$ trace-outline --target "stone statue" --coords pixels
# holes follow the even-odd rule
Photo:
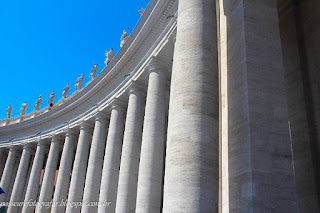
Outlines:
[[[23,102],[21,109],[20,110],[20,115],[25,115],[26,110],[27,106],[27,102],[26,100],[24,104]]]
[[[42,95],[40,95],[38,99],[37,97],[36,104],[35,102],[34,107],[35,111],[36,111],[40,110],[40,106],[42,102]]]
[[[10,104],[6,111],[6,118],[10,118],[11,116],[12,109],[12,105]]]
[[[138,11],[140,15],[141,17],[145,11],[145,8],[142,8]]]
[[[121,40],[120,47],[122,48],[127,40],[128,40],[129,36],[126,30],[123,30],[123,33],[120,40]]]
[[[92,80],[96,77],[97,66],[98,65],[94,63],[96,62],[93,62],[93,66],[91,70],[90,77],[91,81]]]
[[[76,90],[80,90],[82,86],[83,78],[84,77],[83,72],[80,77],[77,77],[77,80],[74,86],[75,86]]]
[[[69,89],[69,83],[67,83],[67,86],[63,88],[62,95],[63,98],[67,98]]]
[[[55,97],[55,93],[53,90],[51,94],[49,94],[49,97],[48,102],[50,107],[54,106],[53,105],[53,102]]]
[[[107,66],[109,62],[113,59],[114,55],[113,48],[110,48],[109,53],[106,49],[105,54],[106,58],[104,62],[106,66]]]

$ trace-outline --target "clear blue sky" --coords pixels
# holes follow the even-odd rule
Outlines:
[[[43,101],[41,109],[47,106],[48,95],[53,89],[56,94],[55,103],[62,97],[62,90],[68,82],[70,86],[69,95],[75,90],[74,86],[77,76],[84,72],[84,85],[88,82],[93,61],[98,64],[98,74],[104,67],[105,51],[114,48],[115,54],[119,49],[120,39],[123,29],[127,29],[129,35],[140,18],[138,10],[146,7],[150,0],[41,0],[7,0],[2,0],[0,4],[0,73],[1,77],[0,90],[0,119],[5,119],[5,111],[10,103],[13,108],[11,117],[17,116],[24,100],[28,102],[27,114],[31,112],[37,97],[42,93]]]

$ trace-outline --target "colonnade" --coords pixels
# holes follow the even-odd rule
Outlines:
[[[38,206],[8,207],[8,212],[90,212],[142,213],[159,212],[171,213],[180,212],[294,212],[317,212],[318,195],[303,184],[307,179],[301,166],[293,168],[293,158],[304,160],[299,154],[293,157],[292,145],[299,145],[300,140],[296,135],[297,121],[291,124],[296,128],[288,129],[292,116],[288,116],[288,110],[292,112],[294,97],[288,96],[283,58],[278,15],[277,0],[257,0],[253,2],[238,0],[232,3],[222,0],[179,0],[176,30],[166,39],[172,39],[174,44],[172,64],[157,55],[148,58],[142,76],[132,74],[126,85],[126,92],[109,102],[106,108],[97,110],[93,116],[84,120],[76,127],[45,139],[1,150],[0,167],[2,174],[0,186],[8,193],[0,196],[0,201],[38,201],[43,203],[67,201],[73,203],[82,202],[83,206],[59,206],[53,205],[48,208]],[[85,205],[99,200],[100,205]],[[295,161],[295,165],[300,165],[300,161]],[[303,161],[304,165],[311,164]]]
[[[169,70],[166,65],[162,65],[160,59],[154,59],[146,69],[149,74],[148,89],[135,82],[128,88],[128,102],[116,98],[111,103],[109,113],[100,111],[95,114],[94,121],[84,121],[79,127],[67,130],[62,134],[55,135],[50,138],[15,146],[11,146],[9,150],[2,149],[3,153],[8,152],[0,184],[7,194],[11,190],[9,186],[14,174],[14,167],[18,161],[19,166],[17,170],[11,196],[1,196],[1,201],[20,202],[37,201],[45,206],[24,205],[23,207],[9,206],[7,212],[73,212],[135,212],[136,203],[141,212],[148,211],[148,209],[160,209],[162,201],[165,138],[166,132],[167,100],[168,87],[167,82]],[[63,201],[67,201],[71,203],[81,202],[84,204],[77,206],[54,205]],[[16,157],[22,150],[21,159]],[[101,206],[93,203],[100,201]]]

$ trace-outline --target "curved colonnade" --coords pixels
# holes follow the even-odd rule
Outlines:
[[[143,15],[126,43],[116,56],[92,82],[53,108],[37,115],[14,121],[0,128],[1,163],[1,186],[6,193],[0,196],[1,202],[6,202],[36,201],[46,203],[63,201],[88,203],[92,201],[100,201],[104,204],[99,206],[99,212],[113,212],[117,205],[117,212],[129,212],[135,209],[135,197],[137,193],[137,182],[141,148],[143,152],[156,151],[155,161],[150,160],[162,174],[164,163],[164,147],[166,130],[165,125],[168,108],[168,100],[173,48],[173,38],[176,28],[176,21],[177,1],[151,1]],[[8,207],[8,212],[98,212],[98,205],[70,207],[53,205],[49,208],[38,206]],[[159,189],[154,199],[158,201],[149,204],[160,208],[161,199],[162,175],[154,180]],[[154,147],[141,147],[143,124],[148,127],[143,137],[146,144],[155,139]],[[145,164],[142,169],[146,175],[154,169]],[[147,176],[141,179],[142,185],[146,185],[145,180]],[[147,159],[149,156],[141,156]],[[119,167],[122,171],[119,175]]]
[[[284,30],[279,23],[277,0],[238,1],[210,0],[151,0],[134,30],[120,51],[95,79],[61,103],[57,104],[48,111],[0,122],[0,162],[1,186],[7,193],[0,196],[0,202],[38,201],[43,204],[52,202],[48,208],[28,205],[22,207],[8,206],[8,212],[114,212],[118,213],[183,212],[318,212],[316,188],[311,175],[303,175],[305,168],[311,168],[310,173],[316,172],[310,162],[299,156],[299,149],[292,150],[292,143],[299,146],[298,137],[289,128],[294,97],[290,97],[290,82],[284,77],[288,72],[283,64],[287,49],[281,47],[285,41],[280,35]],[[67,201],[75,206],[53,205],[62,201]],[[304,168],[299,167],[300,161],[304,161]],[[92,204],[99,201],[99,205]]]

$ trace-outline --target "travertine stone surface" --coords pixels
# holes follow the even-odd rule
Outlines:
[[[89,157],[89,153],[91,141],[92,126],[85,122],[81,124],[79,137],[77,146],[76,151],[71,178],[69,191],[68,196],[68,201],[73,202],[81,202],[82,200],[86,175],[88,158]],[[67,206],[66,212],[71,213],[76,213],[80,212],[81,208],[81,206],[77,207],[70,207],[69,209]]]
[[[14,184],[17,173],[19,166],[20,161],[22,152],[20,151],[23,151],[19,149],[19,152],[17,153],[15,162],[12,173],[10,183],[8,188],[9,188],[6,192],[6,197],[5,201],[8,202],[10,201],[10,196],[11,198],[12,191]]]
[[[116,205],[116,213],[131,213],[135,212],[136,203],[137,187],[138,174],[140,157],[141,143],[142,134],[143,116],[145,104],[145,98],[143,94],[139,88],[132,87],[130,90],[125,127],[121,160]]]
[[[55,190],[53,198],[53,202],[59,202],[66,201],[70,184],[71,173],[72,169],[72,165],[74,157],[77,136],[72,130],[68,130],[66,133],[65,140],[61,157],[58,176],[57,178]],[[54,205],[52,208],[51,213],[55,212],[57,213],[64,212],[66,207],[61,205]]]
[[[51,143],[47,161],[44,172],[39,198],[39,202],[50,202],[52,199],[54,191],[54,184],[57,167],[58,163],[58,159],[61,147],[62,141],[59,137],[60,136],[54,136],[51,141]],[[50,212],[52,208],[47,208],[44,206],[38,205],[35,212],[38,213],[43,213]]]
[[[44,158],[47,151],[47,146],[45,142],[46,141],[38,141],[34,160],[33,162],[29,180],[28,182],[27,189],[24,200],[26,202],[31,201],[31,202],[36,200],[39,190],[39,186],[41,173],[44,163]],[[35,209],[35,206],[32,206],[27,205],[23,206],[22,211],[24,213],[33,213]]]
[[[230,1],[223,1],[228,29],[227,51],[228,79],[228,113],[229,132],[228,136],[229,144],[229,169],[230,213],[249,212],[299,212],[296,198],[293,167],[289,134],[287,102],[284,84],[284,74],[280,38],[277,5],[277,0],[263,1],[265,0],[249,1],[238,0]]]
[[[115,213],[115,206],[116,202],[118,185],[120,164],[122,147],[122,142],[124,130],[125,116],[125,109],[119,101],[114,101],[112,104],[111,114],[108,135],[106,144],[104,160],[102,178],[100,190],[99,201],[103,202],[106,201],[111,202],[110,205],[106,206],[103,205],[99,206],[98,211],[100,213],[108,212],[109,213]]]
[[[23,104],[20,116],[9,118],[11,107],[7,110],[7,118],[0,121],[0,185],[7,194],[0,194],[0,201],[37,201],[40,192],[40,202],[58,202],[66,199],[70,202],[77,202],[77,207],[71,206],[67,208],[60,206],[38,208],[36,212],[101,213],[258,213],[318,213],[320,205],[320,54],[320,0],[150,0],[149,4],[129,37],[125,30],[121,40],[121,48],[113,59],[113,50],[106,51],[106,65],[96,77],[97,68],[95,63],[91,71],[90,80],[82,89],[83,74],[77,80],[76,87],[77,91],[68,97],[69,84],[63,90],[63,98],[52,106],[24,115],[28,103]],[[39,141],[34,159],[25,148],[20,159],[22,146]],[[110,202],[107,206],[81,206],[82,201],[91,201]],[[33,213],[36,209],[30,205],[22,208],[22,213]],[[97,112],[110,114],[109,130],[107,118]],[[62,144],[55,137],[65,136],[61,155]],[[10,207],[9,212],[20,212],[20,208]],[[46,146],[52,138],[49,156]],[[76,137],[66,130],[75,130]]]
[[[143,133],[142,139],[141,152],[139,171],[136,208],[136,213],[152,213],[161,212],[162,200],[163,173],[164,161],[165,135],[165,121],[167,104],[166,103],[166,79],[167,71],[165,67],[161,66],[160,62],[156,62],[149,65],[148,69],[150,73],[149,78],[147,94]]]
[[[318,206],[320,206],[320,71],[319,73],[320,67],[320,28],[319,24],[320,18],[320,2],[316,0],[309,0],[307,1],[301,1],[295,2],[295,13],[300,59],[301,67],[303,78],[305,98],[307,111],[309,132],[311,139],[311,143],[310,143],[315,174],[317,193],[313,197],[318,197]],[[305,204],[307,211],[311,211],[312,207],[310,203]]]
[[[212,0],[190,0],[186,1],[179,1],[178,11],[177,32],[173,62],[170,97],[168,133],[164,187],[163,213],[187,212],[191,213],[218,212],[218,198],[219,194],[218,187],[219,170],[218,161],[219,142],[218,135],[219,121],[218,72],[217,49],[217,39],[215,7],[216,2]]]
[[[11,146],[13,147],[10,147],[9,153],[7,158],[4,170],[2,176],[0,184],[0,186],[6,193],[1,195],[0,197],[0,201],[2,202],[6,201],[7,197],[9,193],[10,185],[14,171],[17,155],[17,147]]]
[[[104,153],[106,140],[108,120],[105,114],[99,112],[95,118],[95,124],[90,152],[86,177],[85,185],[84,189],[83,202],[95,202],[99,201],[99,192],[101,180]],[[83,213],[97,212],[97,206],[83,205],[81,211]]]
[[[29,165],[33,148],[31,144],[26,144],[23,149],[22,154],[20,161],[19,166],[15,180],[10,199],[10,202],[18,202],[22,200],[23,198],[23,192],[25,185],[29,168]],[[20,206],[9,206],[7,210],[7,212],[14,213],[16,213],[20,212],[21,208]]]
[[[279,23],[281,39],[281,43],[285,72],[286,88],[288,103],[288,107],[290,127],[294,164],[295,176],[296,190],[299,203],[300,212],[311,213],[319,213],[319,198],[317,194],[317,186],[318,178],[316,178],[317,167],[314,162],[313,153],[314,151],[311,146],[312,140],[309,130],[310,122],[308,122],[308,110],[306,100],[308,95],[304,88],[305,76],[300,67],[305,67],[300,60],[299,47],[298,40],[300,36],[297,29],[300,22],[297,23],[297,6],[291,0],[283,0],[278,2],[279,18]]]
[[[3,148],[1,149],[0,150],[0,177],[2,176],[5,166],[7,158],[8,153],[8,149],[7,148]]]

